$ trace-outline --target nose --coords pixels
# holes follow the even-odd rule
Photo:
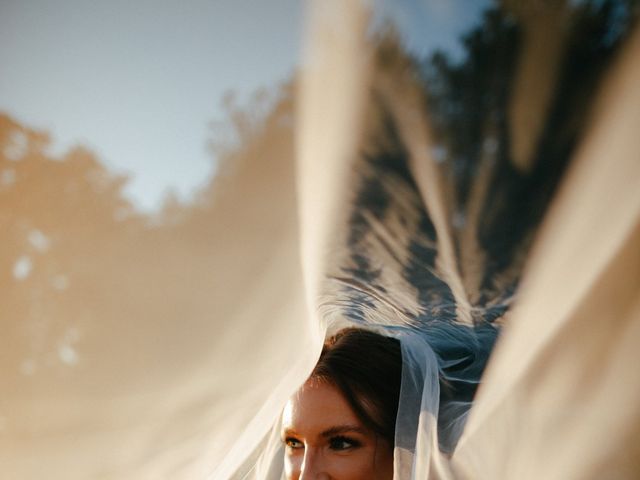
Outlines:
[[[304,457],[300,469],[298,480],[329,480],[330,478],[325,470],[322,455],[316,450],[311,448],[307,448],[304,453]]]

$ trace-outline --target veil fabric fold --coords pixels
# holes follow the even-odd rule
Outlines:
[[[394,480],[492,480],[637,478],[640,473],[640,378],[633,369],[640,359],[640,185],[640,38],[637,1],[491,3],[455,37],[457,47],[428,49],[428,37],[407,34],[398,18],[435,29],[428,2],[404,2],[413,9],[389,20],[379,2],[310,1],[307,44],[295,92],[286,89],[263,129],[249,139],[245,155],[231,155],[219,174],[213,194],[184,220],[192,229],[180,238],[148,228],[94,255],[98,237],[78,240],[74,252],[93,261],[73,271],[82,287],[71,306],[37,297],[36,306],[51,306],[49,333],[71,318],[84,318],[85,337],[78,341],[79,368],[54,367],[36,372],[23,368],[36,350],[44,366],[59,337],[26,343],[26,320],[11,312],[15,282],[6,281],[8,312],[0,369],[0,477],[27,479],[146,479],[283,480],[280,415],[285,402],[307,378],[319,356],[325,335],[348,325],[369,328],[401,340],[403,374],[395,443]],[[1,219],[18,218],[22,198],[3,207]],[[74,228],[56,238],[74,238],[85,230]],[[132,253],[137,243],[146,245],[143,256]],[[13,257],[3,259],[9,272]],[[41,197],[25,191],[31,202]]]
[[[635,355],[625,346],[631,337],[637,340],[639,277],[637,225],[640,219],[640,165],[632,126],[640,111],[634,85],[640,66],[639,34],[624,36],[585,73],[589,89],[567,94],[566,85],[577,81],[559,60],[584,48],[579,27],[559,35],[556,62],[540,73],[541,89],[520,90],[521,75],[541,59],[534,49],[509,50],[523,30],[534,37],[539,34],[540,19],[559,13],[560,6],[529,13],[506,4],[485,14],[486,46],[496,57],[483,67],[444,65],[441,60],[420,64],[407,54],[398,39],[384,31],[371,41],[335,54],[323,38],[339,39],[341,30],[328,20],[332,2],[323,2],[323,14],[314,28],[328,32],[315,39],[319,62],[312,81],[303,82],[299,167],[304,187],[316,177],[306,175],[319,168],[340,177],[320,182],[321,188],[300,188],[303,216],[324,203],[343,207],[334,211],[324,238],[312,238],[323,247],[305,251],[314,253],[311,298],[319,313],[319,323],[333,331],[351,324],[399,337],[402,346],[403,374],[395,444],[395,479],[597,478],[609,471],[628,479],[640,472],[634,456],[638,421],[638,381],[630,377]],[[354,124],[347,134],[362,140],[337,140],[344,149],[333,157],[323,156],[309,137],[340,136],[316,105],[323,101],[344,106],[341,91],[353,93]],[[327,89],[319,79],[344,66],[348,53],[355,71],[347,82],[360,82],[359,88]],[[532,115],[545,115],[536,102],[547,105],[547,122],[557,130],[522,130],[522,109],[532,108]],[[496,97],[482,108],[468,96],[482,100],[488,92],[473,92],[473,75],[463,68],[490,69],[474,79],[495,90]],[[485,377],[482,372],[501,330],[505,329]],[[354,13],[350,35],[361,30],[363,11]],[[588,120],[574,121],[588,110],[576,106],[577,97],[590,105]],[[465,122],[449,112],[454,108],[479,119]],[[601,448],[600,435],[614,440],[612,448]],[[451,91],[454,74],[463,86]],[[581,14],[562,10],[577,23]],[[470,49],[468,63],[482,58]],[[326,217],[308,216],[326,226]],[[510,78],[516,87],[503,92]],[[278,470],[269,478],[282,478]],[[352,35],[344,41],[353,47]]]

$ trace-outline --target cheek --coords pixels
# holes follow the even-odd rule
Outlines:
[[[284,463],[285,476],[287,480],[298,480],[300,476],[303,467],[308,468],[316,473],[323,473],[327,475],[331,478],[342,480],[370,480],[379,478],[380,461],[376,456],[375,450],[371,448],[364,448],[354,452],[342,455],[328,450],[313,458],[314,465],[303,465],[304,459],[304,454],[285,454]]]
[[[340,455],[334,454],[329,457],[326,472],[333,478],[344,480],[370,480],[375,478],[375,452],[371,449],[363,449],[347,455]]]

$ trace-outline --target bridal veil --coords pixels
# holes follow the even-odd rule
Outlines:
[[[74,253],[101,268],[76,267],[82,285],[72,306],[31,289],[29,315],[51,315],[58,326],[75,316],[83,318],[84,332],[75,341],[82,360],[73,371],[52,368],[47,375],[34,372],[28,360],[37,343],[42,360],[54,334],[29,342],[17,315],[16,287],[6,278],[0,408],[0,476],[8,478],[281,480],[283,460],[278,420],[285,401],[303,383],[317,361],[325,334],[351,324],[400,338],[403,356],[403,377],[395,446],[395,479],[558,479],[635,478],[640,472],[640,375],[633,369],[640,359],[640,62],[637,1],[487,2],[473,14],[465,2],[351,2],[325,0],[310,2],[303,64],[294,83],[284,88],[263,125],[253,128],[245,152],[229,156],[205,202],[159,233],[121,225],[99,231],[107,246],[95,253],[80,226],[58,236],[78,239]],[[7,199],[1,218],[7,220],[6,235],[19,235],[22,202],[39,202],[42,196],[36,188]],[[3,118],[2,142],[19,126]],[[116,240],[114,228],[127,229],[127,242]],[[130,245],[136,242],[146,247],[134,255]],[[189,235],[178,235],[185,224],[193,225]],[[451,40],[438,36],[451,29]]]

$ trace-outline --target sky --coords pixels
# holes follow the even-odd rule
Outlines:
[[[479,22],[484,11],[495,3],[495,0],[371,0],[374,2],[377,22],[381,23],[390,19],[400,32],[404,47],[419,58],[427,55],[438,49],[448,54],[452,60],[462,60],[464,55],[460,37]]]
[[[82,144],[96,153],[102,162],[114,171],[131,177],[125,192],[138,208],[149,211],[158,208],[169,188],[185,200],[215,172],[215,160],[206,145],[212,137],[212,122],[224,120],[222,99],[227,92],[235,92],[241,104],[247,102],[251,94],[261,88],[274,88],[290,77],[298,61],[304,0],[249,1],[245,0],[84,0],[1,0],[0,5],[0,109],[26,126],[49,132],[53,140],[52,153],[61,156],[72,146]]]
[[[67,150],[78,144],[90,148],[109,169],[131,177],[124,193],[143,211],[157,210],[170,189],[181,199],[186,200],[215,173],[215,157],[207,147],[209,139],[218,138],[212,124],[224,122],[223,96],[235,91],[240,105],[247,104],[251,94],[262,88],[273,89],[290,77],[298,63],[304,14],[304,0],[57,0],[1,0],[0,5],[0,111],[6,112],[23,125],[48,132],[53,140],[51,154],[62,157]],[[378,17],[391,17],[400,28],[407,47],[418,55],[440,47],[455,56],[460,53],[458,35],[473,24],[491,0],[373,0]]]

